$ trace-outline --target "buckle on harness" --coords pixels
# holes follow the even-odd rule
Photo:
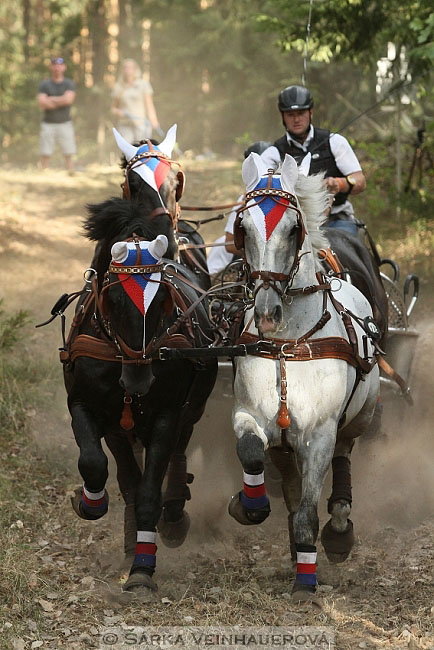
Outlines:
[[[165,347],[160,347],[158,351],[158,359],[161,361],[169,360],[168,359],[165,354],[171,348]]]
[[[285,352],[285,347],[287,346],[291,346],[292,348],[297,344],[295,343],[285,343],[281,346],[280,350],[281,354],[286,358],[294,358],[295,356],[295,354],[293,353],[289,353]]]

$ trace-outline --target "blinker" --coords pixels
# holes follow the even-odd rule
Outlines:
[[[68,305],[69,294],[65,293],[61,295],[61,296],[56,302],[51,310],[50,314],[54,316],[61,313],[65,310]]]
[[[363,322],[363,328],[369,337],[377,342],[381,337],[381,333],[376,323],[372,317],[366,316]]]

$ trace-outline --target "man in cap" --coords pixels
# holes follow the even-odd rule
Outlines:
[[[43,118],[40,131],[40,145],[41,167],[46,169],[57,142],[65,157],[65,166],[68,171],[72,172],[72,157],[76,152],[74,129],[70,116],[70,108],[76,98],[75,85],[72,79],[65,77],[66,64],[62,57],[52,57],[50,65],[50,78],[43,80],[39,85],[37,98],[39,107],[44,110]]]
[[[325,172],[327,186],[333,198],[327,226],[341,228],[356,235],[358,231],[352,205],[348,199],[350,194],[357,195],[366,189],[366,180],[356,155],[344,136],[312,126],[313,99],[309,90],[303,86],[292,85],[281,91],[278,98],[278,106],[286,132],[284,136],[275,141],[261,156],[269,167],[275,169],[280,165],[286,154],[290,154],[300,164],[306,153],[311,152],[310,174]]]

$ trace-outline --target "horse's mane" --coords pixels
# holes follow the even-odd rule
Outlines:
[[[317,270],[321,270],[321,265],[317,254],[320,249],[329,247],[329,242],[320,227],[327,220],[326,211],[329,205],[329,194],[327,190],[324,186],[324,173],[309,176],[305,176],[299,173],[295,187],[295,192],[305,219],[305,226],[311,240]]]
[[[154,201],[132,200],[125,200],[117,197],[113,197],[98,204],[87,204],[88,218],[82,223],[87,238],[93,241],[104,242],[102,241],[112,242],[116,239],[121,240],[129,236],[134,232],[139,235],[153,240],[159,233],[156,228],[154,221],[146,218],[147,214],[151,213],[156,206]]]
[[[101,241],[105,240],[112,241],[116,238],[121,239],[129,236],[134,232],[141,236],[152,239],[160,234],[156,229],[155,223],[146,219],[146,215],[150,214],[155,208],[161,206],[160,199],[157,192],[146,183],[142,179],[137,173],[129,172],[129,186],[131,194],[131,200],[114,197],[97,204],[87,204],[88,217],[84,220],[83,225],[86,237],[93,241]],[[172,212],[170,202],[174,200],[176,186],[178,181],[175,173],[171,169],[158,191],[165,206]],[[123,169],[126,165],[126,160],[123,155],[121,163]]]

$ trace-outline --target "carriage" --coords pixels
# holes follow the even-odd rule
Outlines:
[[[419,277],[411,273],[407,276],[401,289],[400,282],[400,270],[396,262],[383,258],[381,267],[392,269],[392,275],[387,274],[384,270],[380,272],[381,277],[388,301],[388,319],[387,358],[390,365],[404,380],[409,387],[410,381],[412,362],[414,358],[418,334],[417,329],[410,323],[410,318],[417,300],[419,291]],[[405,395],[396,382],[389,376],[383,373],[381,377],[382,392],[388,400],[397,395]]]

